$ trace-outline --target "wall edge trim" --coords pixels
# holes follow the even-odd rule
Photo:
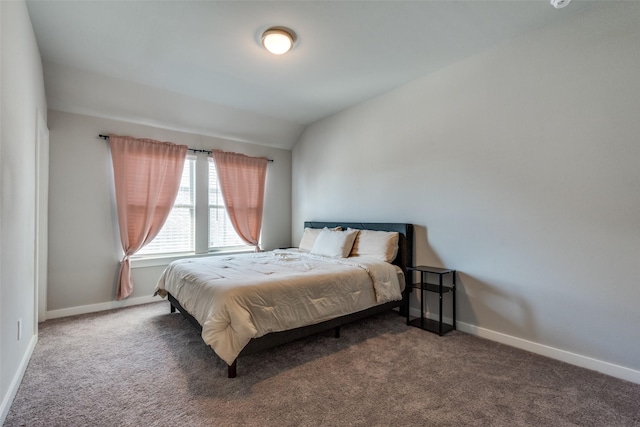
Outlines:
[[[112,301],[94,304],[80,306],[48,311],[47,311],[46,316],[47,320],[96,312],[144,304],[160,301],[163,298],[156,296],[145,296],[141,297],[130,298],[120,301]]]
[[[576,366],[595,371],[620,379],[635,383],[640,385],[640,370],[637,370],[557,348],[527,340],[460,321],[457,321],[457,330],[465,333],[527,351],[567,363]],[[420,317],[420,310],[412,307],[410,311],[412,317]],[[434,320],[438,320],[437,314],[433,313],[426,313],[426,318]],[[443,316],[444,323],[452,323],[451,317]]]
[[[33,335],[25,353],[6,393],[0,405],[0,425],[3,425],[5,421],[18,390],[21,383],[34,350],[38,340],[38,335]]]
[[[638,384],[640,384],[640,370],[638,370],[593,358],[568,351],[498,332],[467,323],[457,321],[457,330],[463,332],[513,347],[517,348],[583,368],[599,372],[607,375]]]

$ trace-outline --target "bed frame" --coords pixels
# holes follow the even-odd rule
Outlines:
[[[279,332],[270,333],[258,338],[252,339],[241,352],[238,357],[251,354],[277,346],[311,335],[333,329],[337,339],[340,335],[340,327],[345,324],[387,311],[393,308],[399,307],[401,316],[405,316],[408,309],[409,294],[411,290],[411,275],[407,269],[413,263],[413,246],[414,236],[412,224],[400,223],[361,223],[339,222],[312,222],[304,222],[305,227],[313,228],[334,227],[340,226],[344,229],[349,228],[382,231],[391,231],[399,233],[399,247],[397,257],[392,263],[399,266],[405,274],[405,287],[402,300],[389,302],[363,310],[316,324]],[[202,331],[202,327],[192,315],[188,313],[172,295],[168,293],[168,299],[171,305],[171,312],[179,311],[183,316],[199,330]],[[228,378],[235,378],[237,374],[237,358],[228,368]]]

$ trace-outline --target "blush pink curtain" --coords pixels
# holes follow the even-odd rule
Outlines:
[[[127,297],[133,292],[133,284],[130,273],[130,257],[151,241],[160,231],[173,207],[179,188],[188,146],[165,142],[110,135],[109,140],[113,166],[117,209],[121,240],[124,256],[121,262],[116,295],[117,301]]]
[[[256,251],[260,251],[259,240],[261,230],[264,201],[264,192],[268,159],[251,157],[240,154],[214,150],[212,153],[216,168],[223,198],[227,212],[234,228],[240,237],[248,244],[255,246]]]

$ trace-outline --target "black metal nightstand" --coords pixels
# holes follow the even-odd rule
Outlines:
[[[431,332],[437,333],[441,336],[450,331],[456,329],[456,300],[455,296],[456,286],[456,270],[426,266],[417,266],[413,267],[408,267],[408,271],[416,271],[420,273],[420,282],[414,284],[412,288],[421,290],[421,312],[420,317],[411,320],[409,310],[407,310],[407,325],[412,325]],[[425,305],[427,292],[437,293],[439,296],[439,319],[438,321],[425,318]],[[452,298],[452,324],[447,324],[443,322],[443,295],[451,292]],[[433,275],[437,276],[437,284],[429,283],[429,275]],[[445,285],[444,280],[448,275],[452,275],[449,284]]]

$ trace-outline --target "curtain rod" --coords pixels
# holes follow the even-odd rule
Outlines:
[[[212,154],[212,151],[208,150],[198,149],[188,148],[189,151],[196,153],[203,153]],[[109,136],[107,135],[99,134],[98,137],[105,140],[109,140]],[[272,159],[267,159],[269,163],[270,162],[274,162],[274,160]]]

